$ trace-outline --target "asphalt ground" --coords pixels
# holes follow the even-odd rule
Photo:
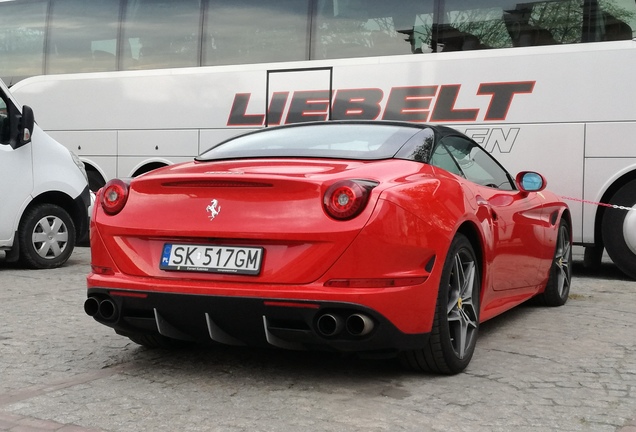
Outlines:
[[[84,315],[85,277],[89,270],[90,249],[78,248],[64,268],[43,271],[23,270],[0,262],[0,431],[28,432],[147,431],[366,431],[516,431],[600,431],[636,432],[636,283],[624,277],[607,259],[595,274],[583,268],[581,254],[575,256],[573,286],[568,304],[557,309],[525,304],[482,325],[475,355],[466,372],[453,376],[439,376],[407,372],[391,361],[366,360],[334,354],[229,347],[225,346],[169,351],[142,348]]]

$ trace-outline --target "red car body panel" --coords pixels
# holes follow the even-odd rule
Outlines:
[[[479,243],[482,285],[480,321],[485,321],[541,292],[545,286],[556,244],[558,221],[567,207],[550,192],[533,193],[501,190],[478,185],[430,165],[399,159],[360,161],[325,159],[286,159],[282,158],[193,162],[160,169],[132,180],[126,205],[120,213],[111,216],[96,204],[91,221],[92,272],[87,277],[88,292],[93,294],[143,298],[152,293],[255,301],[265,308],[273,306],[322,310],[330,304],[362,306],[393,325],[403,335],[421,335],[431,331],[443,263],[453,236],[459,231],[471,233]],[[258,275],[168,271],[158,268],[165,243],[263,247],[262,269]],[[323,197],[328,187],[342,179],[363,179],[377,182],[362,213],[350,220],[333,220],[322,207]],[[206,209],[212,200],[217,200],[221,211],[212,219]],[[354,282],[352,286],[339,286],[340,281]],[[119,324],[105,322],[117,329]]]

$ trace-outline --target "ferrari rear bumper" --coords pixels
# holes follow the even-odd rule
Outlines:
[[[145,335],[162,335],[169,338],[194,342],[271,347],[301,350],[328,350],[375,355],[389,355],[400,351],[424,347],[428,339],[428,333],[408,334],[402,332],[380,313],[362,305],[331,301],[300,301],[285,299],[144,292],[95,287],[89,288],[85,308],[86,313],[99,322],[114,329],[117,333],[128,336]]]

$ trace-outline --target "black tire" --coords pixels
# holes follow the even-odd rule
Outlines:
[[[24,267],[39,269],[47,269],[59,267],[69,259],[74,249],[76,237],[75,226],[71,217],[62,207],[52,204],[41,204],[28,209],[23,216],[19,226],[18,237],[20,256],[20,262]]]
[[[427,345],[421,349],[403,352],[400,356],[403,365],[413,370],[445,374],[456,374],[464,370],[471,360],[476,346],[479,324],[479,301],[481,282],[479,267],[474,250],[469,240],[463,234],[457,234],[452,242],[443,268],[432,331]]]
[[[170,338],[157,334],[156,335],[150,334],[135,334],[133,335],[127,335],[132,342],[150,349],[174,349],[183,348],[192,345],[192,342],[179,340]]]
[[[602,227],[603,243],[608,254],[617,267],[629,277],[636,279],[636,210],[629,211],[624,209],[612,208],[606,208],[602,222]],[[616,192],[610,200],[610,204],[630,208],[636,205],[636,180],[632,180]]]
[[[567,302],[571,284],[572,268],[572,245],[571,238],[572,238],[570,225],[567,221],[562,219],[559,225],[554,255],[549,275],[549,278],[542,296],[543,303],[548,306],[561,306]]]

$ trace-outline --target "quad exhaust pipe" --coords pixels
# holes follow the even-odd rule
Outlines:
[[[98,314],[99,308],[99,301],[94,297],[90,297],[85,301],[84,306],[84,310],[86,314],[92,317],[96,316]]]
[[[355,313],[351,314],[344,319],[339,315],[331,313],[326,313],[318,317],[316,324],[317,332],[324,337],[331,337],[339,335],[345,330],[350,336],[359,337],[367,335],[374,329],[374,321],[367,315],[360,313]]]
[[[119,313],[116,304],[112,300],[108,298],[100,300],[99,298],[92,296],[87,299],[84,304],[84,310],[88,316],[102,319],[106,321],[113,321],[117,320]]]
[[[319,333],[324,336],[329,337],[333,336],[341,332],[344,326],[342,319],[338,315],[328,314],[323,314],[318,318],[317,323],[317,328]]]
[[[346,321],[346,328],[349,333],[355,336],[364,336],[368,334],[373,330],[374,324],[370,317],[363,314],[356,313],[349,316]]]
[[[324,337],[334,337],[340,335],[344,332],[350,336],[357,337],[362,337],[370,334],[373,330],[375,325],[373,319],[367,315],[362,313],[354,313],[350,314],[345,318],[338,314],[332,313],[324,313],[317,318],[316,323],[316,330],[318,334]],[[114,301],[109,298],[101,298],[94,296],[85,299],[84,310],[86,314],[92,317],[106,321],[116,321],[119,317],[119,311],[117,306]]]

